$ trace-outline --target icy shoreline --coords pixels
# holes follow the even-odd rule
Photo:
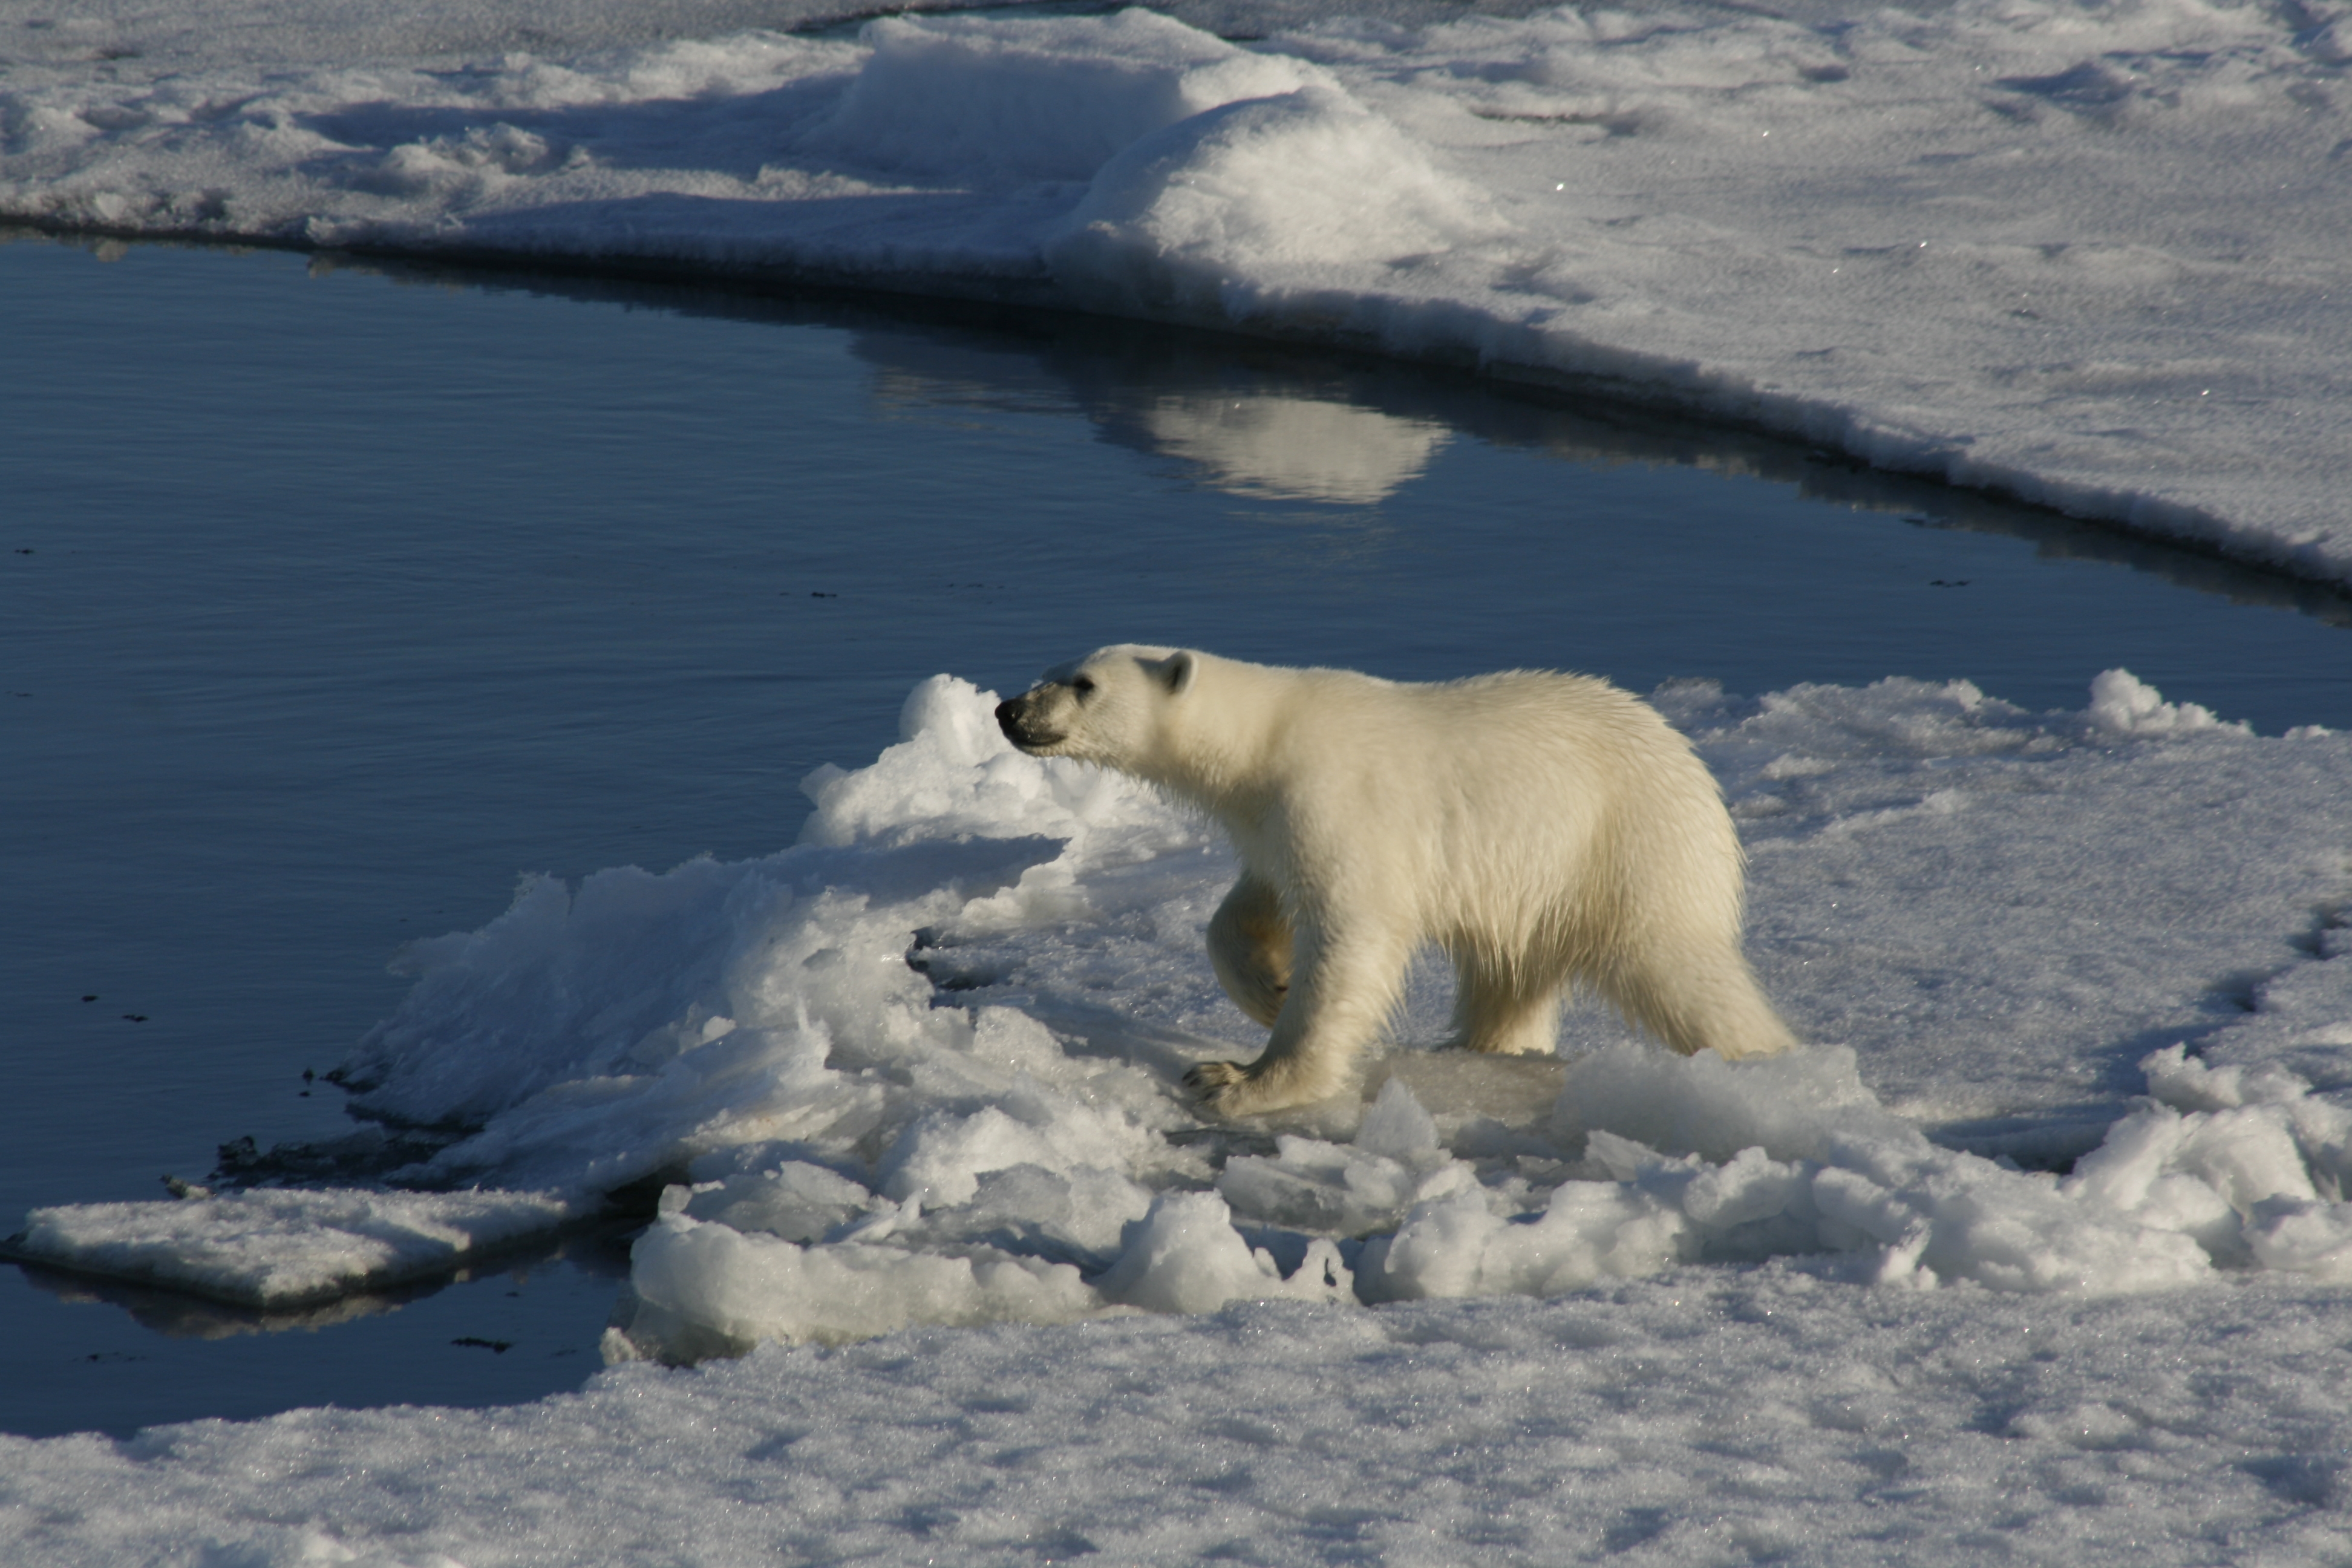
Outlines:
[[[352,1562],[393,1568],[570,1561],[1022,1560],[1088,1549],[1139,1562],[1190,1562],[1243,1542],[1265,1562],[1719,1562],[1727,1553],[1837,1563],[2011,1560],[2020,1542],[2073,1563],[2335,1562],[2345,1552],[2345,1280],[2352,1278],[2352,950],[2346,943],[2352,739],[2315,731],[2261,738],[2109,671],[2079,713],[2029,714],[1959,683],[1801,688],[1748,701],[1695,684],[1655,694],[1722,779],[1755,858],[1758,968],[1812,1048],[1751,1067],[1666,1057],[1588,1009],[1569,1014],[1564,1062],[1491,1062],[1428,1050],[1446,999],[1417,991],[1371,1095],[1263,1129],[1201,1127],[1178,1096],[1181,1066],[1252,1042],[1208,973],[1199,932],[1230,868],[1199,826],[1108,775],[1013,753],[989,721],[989,696],[943,675],[908,699],[900,742],[863,770],[820,769],[803,841],[769,858],[530,883],[500,920],[414,948],[415,991],[348,1064],[364,1105],[480,1130],[401,1173],[472,1205],[567,1205],[682,1167],[637,1249],[608,1370],[582,1392],[509,1410],[326,1410],[159,1428],[128,1441],[0,1438],[0,1535],[13,1562]],[[207,1222],[255,1231],[233,1202],[50,1210],[102,1267],[148,1219],[184,1220],[173,1268],[228,1276],[252,1258],[208,1245]],[[286,1190],[245,1195],[279,1215],[287,1274],[339,1267],[363,1225],[305,1226],[302,1214],[441,1199]],[[1974,1121],[1973,1153],[1930,1143],[1918,1126]],[[2068,1140],[2065,1177],[2018,1167]],[[719,1356],[688,1372],[635,1360]]]
[[[1472,1066],[1433,1050],[1443,986],[1419,988],[1363,1100],[1261,1130],[1202,1127],[1174,1090],[1185,1063],[1256,1046],[1206,971],[1199,933],[1230,867],[1200,827],[1110,781],[1006,754],[971,687],[926,682],[885,757],[810,780],[820,811],[803,843],[760,858],[531,882],[502,918],[413,948],[413,994],[348,1065],[386,1114],[473,1130],[398,1174],[434,1194],[307,1190],[50,1212],[53,1255],[233,1293],[448,1264],[477,1233],[668,1179],[602,1372],[581,1391],[505,1410],[328,1409],[34,1442],[0,1436],[0,1557],[41,1567],[863,1561],[1718,1564],[1727,1561],[2338,1564],[2351,1557],[2352,737],[2252,734],[2109,670],[2078,712],[2026,712],[1962,680],[1654,693],[1721,779],[1752,857],[1751,952],[1811,1049],[1756,1074],[1666,1059],[1587,1008],[1568,1015],[1563,1060]],[[2342,585],[2352,569],[2337,466],[2352,445],[2342,7],[2014,0],[1775,17],[1709,7],[1481,16],[1404,0],[1258,5],[1286,33],[1245,50],[1154,24],[1032,16],[824,37],[751,31],[814,7],[557,0],[531,8],[234,0],[176,10],[97,0],[64,17],[0,0],[0,219],[56,228],[688,272],[822,266],[859,287],[1045,293],[1088,308],[1550,374],[1621,375],[1634,393]],[[1227,27],[1244,6],[1201,0],[1184,20]]]
[[[766,33],[429,64],[404,58],[253,64],[0,56],[0,216],[56,230],[248,238],[320,249],[799,280],[1045,304],[1336,344],[1641,399],[2329,583],[2352,582],[2352,529],[2337,497],[2352,334],[2338,302],[2352,285],[2347,205],[2332,195],[2340,29],[2196,0],[2137,6],[1958,6],[1796,22],[1705,10],[1314,23],[1244,49],[1160,16],[881,20],[856,40]]]
[[[415,990],[341,1070],[362,1113],[473,1131],[390,1178],[442,1194],[262,1190],[186,1202],[44,1209],[18,1245],[43,1261],[268,1305],[383,1283],[590,1211],[619,1188],[673,1182],[635,1252],[633,1305],[607,1354],[687,1359],[771,1340],[835,1342],[919,1323],[1074,1321],[1129,1308],[1191,1313],[1268,1296],[1345,1302],[1567,1291],[1696,1262],[1820,1256],[1859,1280],[2096,1294],[2171,1288],[2251,1268],[2352,1280],[2352,1112],[2325,1093],[2352,1082],[2339,923],[2278,943],[2252,1019],[2213,1017],[2201,975],[2298,907],[2341,908],[2344,738],[2310,731],[2267,741],[2109,671],[2082,714],[2031,716],[1958,684],[1803,689],[1738,705],[1701,686],[1660,692],[1723,777],[1758,861],[1758,963],[1805,1037],[1851,1039],[1753,1064],[1669,1058],[1589,1008],[1570,1016],[1566,1063],[1496,1062],[1429,1049],[1444,984],[1418,987],[1398,1046],[1355,1094],[1256,1126],[1202,1125],[1177,1085],[1184,1066],[1251,1038],[1208,977],[1199,931],[1231,868],[1202,825],[1116,775],[1014,752],[990,720],[993,696],[941,675],[908,698],[901,742],[864,770],[819,769],[802,844],[763,860],[530,881],[499,921],[414,946]],[[1980,885],[1973,913],[1939,909],[1908,868],[1961,856]],[[2233,790],[2237,827],[2226,847],[2165,826]],[[2010,943],[2045,948],[2063,929],[2067,959],[2001,968]],[[1918,1125],[1989,1118],[1937,1146]],[[1943,1064],[1971,1036],[1965,1073]]]

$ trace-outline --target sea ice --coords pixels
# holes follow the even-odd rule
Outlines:
[[[751,1352],[689,1372],[623,1363],[577,1394],[509,1411],[313,1411],[104,1440],[0,1441],[0,1542],[12,1563],[754,1561],[788,1557],[1462,1562],[1811,1560],[2345,1561],[2351,1065],[2345,736],[2258,737],[2110,670],[2080,714],[2028,714],[1962,681],[1797,688],[1748,701],[1693,683],[1655,694],[1721,777],[1753,857],[1751,951],[1811,1050],[1774,1064],[1671,1060],[1575,1008],[1559,1061],[1484,1064],[1435,1054],[1444,981],[1418,986],[1358,1100],[1250,1135],[1198,1125],[1173,1091],[1185,1064],[1255,1043],[1208,976],[1199,933],[1232,867],[1198,825],[1114,779],[1006,752],[976,690],[941,677],[909,699],[901,742],[866,769],[820,771],[803,842],[761,860],[530,883],[502,920],[413,949],[410,1000],[347,1064],[362,1109],[474,1129],[386,1192],[279,1192],[42,1211],[16,1245],[63,1264],[273,1301],[438,1267],[650,1177],[673,1183],[640,1247],[614,1359]],[[1161,16],[884,19],[859,38],[758,30],[844,15],[837,4],[560,0],[532,7],[84,4],[65,16],[0,2],[0,216],[57,228],[794,276],[1192,320],[1622,392],[2340,583],[2352,578],[2341,491],[2352,208],[2337,198],[2345,22],[2326,7],[1979,0],[1897,8],[1645,6],[1627,11],[1185,0]],[[1438,436],[1332,422],[1356,466],[1327,473],[1270,436],[1250,481],[1273,493],[1378,494],[1419,469]],[[1160,411],[1172,441],[1233,409]]]
[[[822,0],[753,9],[725,0],[625,8],[572,0],[501,29],[499,8],[417,5],[396,20],[337,6],[85,7],[65,20],[28,15],[0,44],[0,216],[66,230],[205,237],[429,255],[651,263],[712,277],[785,277],[1121,311],[1473,365],[1497,377],[1570,384],[1757,425],[1874,464],[1944,478],[2334,582],[2352,581],[2352,530],[2337,502],[2351,337],[2352,207],[2338,198],[2344,25],[2325,10],[2197,1],[1953,0],[1906,9],[1812,1],[1790,13],[1649,0],[1631,10],[1545,10],[1522,3],[1188,1],[1102,16],[881,16],[852,37],[761,30],[848,15]]]
[[[1833,1000],[1853,1040],[1748,1064],[1675,1057],[1572,1014],[1569,1062],[1491,1062],[1430,1053],[1444,984],[1420,986],[1368,1092],[1276,1121],[1268,1145],[1196,1122],[1176,1084],[1185,1064],[1252,1037],[1209,977],[1199,931],[1231,868],[1202,824],[1117,777],[1014,752],[989,720],[993,696],[940,676],[909,697],[900,742],[862,771],[820,770],[803,844],[761,861],[529,883],[499,921],[415,950],[415,990],[346,1068],[360,1107],[478,1128],[394,1180],[561,1194],[249,1194],[203,1203],[44,1210],[22,1245],[54,1262],[123,1273],[131,1221],[158,1225],[138,1268],[230,1296],[362,1282],[410,1261],[352,1265],[335,1205],[473,1205],[547,1226],[649,1175],[677,1182],[644,1241],[617,1353],[689,1357],[767,1338],[836,1340],[915,1322],[1059,1321],[1129,1307],[1202,1311],[1235,1299],[1367,1300],[1562,1291],[1696,1262],[1847,1253],[1862,1277],[2032,1291],[2147,1290],[2258,1267],[2335,1276],[2343,1267],[2352,1115],[2281,1061],[2205,1062],[2179,1041],[2242,1034],[2203,1010],[2216,925],[2292,927],[2299,900],[2342,896],[2341,852],[2306,853],[2345,826],[2331,773],[2264,765],[2344,751],[2340,738],[2263,739],[2211,721],[2117,726],[2105,709],[2180,713],[2124,671],[2105,672],[2084,715],[2028,715],[1960,684],[1797,689],[1737,710],[1704,688],[1663,692],[1726,776],[1758,853],[1760,965],[1809,1035]],[[2250,788],[2227,843],[2185,834],[2149,855],[2186,767],[2199,811],[2221,780]],[[2040,963],[1950,1001],[2002,948],[1987,907],[2019,921],[2016,943],[2065,942],[2075,968]],[[2094,1077],[2051,1068],[2155,1020],[2168,994],[2180,1039]],[[1964,854],[1979,895],[1964,910],[1891,900],[1924,857],[1943,886]],[[2169,952],[2152,985],[2091,1007],[2080,965],[2103,951],[2119,970]],[[247,1282],[245,1213],[270,1210],[271,1234],[299,1287]],[[2050,844],[2126,861],[2105,879],[2057,862],[2101,902],[2052,901]],[[2274,989],[2339,966],[2281,941]],[[2048,1153],[2053,1134],[2079,1155],[2063,1181],[2000,1157]],[[1864,975],[1852,948],[1910,954],[1898,973]],[[2001,1040],[1950,1076],[1954,1036]],[[2303,1017],[2296,1061],[2338,1059]],[[2233,892],[2214,857],[2263,870]],[[1882,1102],[1885,1083],[1909,1083],[1908,1110]],[[1832,910],[1869,909],[1868,937]]]
[[[1286,1300],[1237,1300],[1212,1314],[908,1331],[836,1348],[771,1346],[687,1372],[627,1363],[568,1394],[510,1409],[304,1410],[251,1423],[194,1422],[131,1438],[0,1439],[0,1555],[35,1568],[111,1568],[125,1562],[394,1565],[595,1563],[725,1564],[834,1560],[1005,1565],[1074,1555],[1157,1565],[1238,1558],[1272,1564],[1626,1562],[1675,1567],[1764,1559],[1828,1563],[2059,1562],[2100,1568],[2239,1562],[2323,1565],[2352,1554],[2342,1458],[2352,1436],[2342,1392],[2352,1378],[2340,1288],[2262,1275],[2237,1286],[2053,1302],[1992,1290],[1867,1289],[1780,1262],[1610,1280],[1562,1299],[1404,1302],[1370,1311]]]
[[[551,1194],[522,1191],[389,1192],[331,1190],[248,1190],[168,1202],[64,1205],[33,1211],[24,1231],[5,1243],[8,1255],[137,1283],[161,1285],[254,1308],[296,1308],[449,1270],[487,1252],[534,1238],[582,1215],[580,1208]]]
[[[437,1259],[489,1238],[451,1215],[542,1227],[646,1176],[669,1180],[604,1350],[616,1369],[582,1395],[507,1414],[303,1414],[235,1430],[176,1429],[144,1439],[135,1482],[106,1444],[10,1445],[0,1520],[28,1561],[70,1563],[192,1531],[263,1561],[498,1559],[495,1517],[524,1499],[530,1556],[608,1505],[640,1419],[684,1431],[719,1486],[750,1449],[784,1441],[794,1518],[901,1555],[907,1508],[957,1521],[977,1561],[1009,1541],[1110,1542],[1137,1560],[1192,1558],[1228,1538],[1193,1510],[1125,1512],[1127,1451],[1064,1407],[1150,1396],[1152,1452],[1288,1453],[1286,1431],[1330,1435],[1299,1483],[1338,1508],[1336,1456],[1360,1453],[1439,1560],[1490,1528],[1436,1502],[1436,1448],[1361,1435],[1386,1398],[1455,1382],[1428,1417],[1480,1455],[1479,1497],[1511,1475],[1543,1476],[1549,1531],[1633,1510],[1681,1562],[1708,1557],[1731,1526],[1773,1542],[1790,1457],[1875,1442],[1879,1479],[1932,1473],[1949,1531],[2031,1517],[2047,1530],[2094,1497],[2127,1509],[2171,1562],[2214,1516],[2318,1562],[2337,1549],[2330,1455],[2352,1428],[2317,1405],[2254,1437],[2272,1414],[2191,1400],[2205,1331],[2253,1334],[2230,1363],[2270,1398],[2341,1352],[2328,1286],[2352,1277],[2352,1110],[2310,1084],[2351,1081],[2352,1006],[2334,916],[2343,906],[2350,739],[2176,723],[2117,731],[2097,710],[2032,715],[1959,683],[1802,688],[1748,702],[1689,683],[1656,694],[1722,776],[1757,858],[1756,954],[1811,1047],[1760,1063],[1672,1058],[1585,1009],[1569,1013],[1565,1061],[1492,1061],[1429,1049],[1446,1013],[1442,977],[1417,987],[1365,1091],[1253,1131],[1200,1124],[1178,1089],[1183,1066],[1255,1037],[1209,976],[1199,934],[1232,866],[1201,824],[1117,779],[1013,753],[988,721],[992,695],[940,676],[908,699],[901,741],[864,770],[821,770],[803,843],[761,860],[528,884],[499,921],[418,948],[410,1002],[352,1057],[361,1102],[478,1127],[399,1179],[463,1192],[255,1192],[188,1203],[44,1210],[25,1240],[54,1262],[236,1294],[261,1230],[279,1289],[381,1279],[389,1264],[352,1264],[361,1217],[433,1213]],[[982,1449],[914,1458],[931,1405],[968,1375],[994,1386]],[[1071,1489],[1017,1496],[963,1479],[995,1443],[1042,1456]],[[320,1450],[433,1500],[392,1524],[375,1483],[306,1503]],[[721,1562],[765,1505],[664,1531]],[[1628,1415],[1622,1399],[1667,1366],[1696,1425]],[[1475,1415],[1488,1385],[1544,1393],[1490,1430]],[[1858,1543],[1863,1492],[1805,1504]],[[1736,1463],[1705,1444],[1762,1420],[1771,1439]],[[656,1552],[641,1524],[605,1519],[607,1555]],[[1288,1525],[1268,1537],[1272,1561],[1328,1560]],[[2115,671],[2095,688],[2161,713],[2161,695]],[[567,1445],[606,1480],[545,1471],[547,1445]],[[877,1512],[856,1500],[883,1473],[908,1501]],[[1700,1510],[1693,1476],[1717,1476],[1738,1508]],[[744,1355],[685,1375],[625,1363]],[[1968,1422],[2002,1387],[1998,1438]]]

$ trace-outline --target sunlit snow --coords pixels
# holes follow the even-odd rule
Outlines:
[[[2284,940],[2343,888],[2341,738],[2254,738],[2110,670],[2084,715],[2027,716],[1957,685],[1800,689],[1737,707],[1706,690],[1675,692],[1732,789],[1759,861],[1759,965],[1812,1048],[1758,1063],[1671,1058],[1589,1010],[1571,1015],[1567,1063],[1498,1061],[1433,1052],[1442,982],[1429,974],[1366,1092],[1276,1121],[1265,1135],[1202,1126],[1176,1087],[1182,1067],[1253,1037],[1209,976],[1199,929],[1232,875],[1229,856],[1198,822],[1114,774],[1015,752],[994,730],[992,695],[940,676],[908,699],[903,742],[863,771],[821,770],[803,844],[762,861],[531,882],[500,921],[412,949],[417,988],[349,1064],[357,1109],[414,1123],[479,1125],[399,1181],[550,1193],[544,1225],[646,1177],[678,1175],[637,1253],[636,1308],[607,1351],[683,1360],[764,1340],[838,1342],[918,1322],[1063,1321],[1131,1306],[1190,1311],[1282,1294],[1340,1301],[1559,1292],[1693,1262],[1847,1254],[1851,1278],[2091,1293],[2172,1287],[2252,1267],[2352,1277],[2352,1112],[2310,1089],[2352,1080],[2345,1052],[2307,1033],[2292,1062],[2240,1054],[2205,996],[2217,963],[2335,974],[2335,964]],[[27,1250],[118,1271],[133,1205],[37,1215]],[[202,1284],[195,1210],[242,1236],[259,1194],[150,1207],[193,1229],[176,1277]],[[2210,811],[2216,788],[2242,790],[2232,835],[2167,832],[2175,813]],[[340,1260],[346,1237],[289,1203],[282,1225]],[[1921,859],[1969,878],[1970,900],[1910,885]],[[240,1250],[224,1246],[215,1291],[251,1294]],[[2065,1179],[2019,1167],[2074,1156]],[[1773,753],[1743,785],[1738,758]]]
[[[940,675],[908,698],[898,746],[813,774],[802,842],[761,858],[530,881],[500,920],[408,949],[414,990],[343,1071],[363,1114],[455,1131],[386,1190],[260,1191],[39,1211],[13,1246],[55,1263],[266,1305],[390,1283],[582,1215],[618,1190],[661,1191],[589,1388],[514,1411],[329,1411],[0,1447],[0,1544],[22,1563],[1027,1562],[1092,1552],[1112,1562],[2343,1562],[2352,1359],[2339,1288],[2352,1279],[2352,740],[2314,730],[2266,737],[2108,669],[2077,712],[2029,713],[1959,679],[1733,695],[1691,681],[1653,694],[1719,776],[1751,856],[1750,952],[1809,1049],[1753,1065],[1669,1058],[1592,1007],[1570,1010],[1559,1059],[1486,1061],[1433,1050],[1447,1003],[1432,967],[1357,1093],[1264,1126],[1203,1125],[1177,1087],[1185,1066],[1259,1039],[1215,988],[1200,940],[1233,864],[1202,824],[1115,777],[1012,752],[972,685]],[[1628,392],[2339,582],[2352,579],[2336,463],[2347,443],[2346,23],[2329,7],[1969,0],[1912,11],[1186,5],[1167,15],[911,16],[811,34],[758,29],[831,18],[818,6],[455,7],[85,5],[59,15],[0,3],[0,216],[67,228],[544,259],[1008,299],[1223,325]],[[1151,416],[1169,449],[1213,451],[1238,489],[1370,500],[1419,471],[1443,432],[1254,425],[1250,411],[1171,403]]]

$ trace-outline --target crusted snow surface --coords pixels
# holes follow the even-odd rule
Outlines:
[[[2333,581],[2352,580],[2352,529],[2337,499],[2352,352],[2352,204],[2343,200],[2347,24],[2331,4],[2251,5],[2200,0],[1967,0],[1895,8],[1813,2],[1780,15],[1695,3],[1544,10],[1520,4],[1188,2],[1105,16],[882,16],[859,31],[780,32],[859,10],[821,4],[408,7],[97,5],[63,18],[7,0],[0,30],[0,216],[65,228],[538,258],[1029,300],[1328,341],[1615,389]]]
[[[372,1568],[591,1563],[722,1565],[819,1563],[1022,1564],[1076,1558],[1137,1563],[1805,1563],[2333,1564],[2352,1554],[2344,1468],[2352,1369],[2340,1289],[2271,1275],[2235,1287],[2053,1301],[1989,1290],[1865,1289],[1778,1262],[1611,1282],[1568,1297],[1349,1309],[1293,1301],[1238,1302],[1213,1315],[910,1331],[836,1349],[773,1346],[686,1372],[637,1363],[605,1372],[582,1393],[504,1410],[305,1410],[251,1423],[194,1422],[131,1438],[0,1439],[0,1548],[12,1563],[72,1568],[142,1563],[365,1564]]]
[[[1013,752],[990,718],[993,696],[942,675],[909,696],[899,742],[865,770],[820,769],[803,844],[763,860],[531,881],[499,921],[412,948],[415,991],[346,1065],[362,1112],[474,1130],[394,1180],[413,1186],[545,1192],[545,1224],[647,1178],[673,1184],[637,1253],[634,1309],[609,1351],[683,1360],[764,1340],[838,1342],[918,1322],[1061,1321],[1128,1309],[1192,1311],[1281,1294],[1343,1301],[1562,1291],[1693,1263],[1841,1253],[1864,1277],[2034,1291],[2137,1291],[2259,1267],[2336,1278],[2352,1218],[2340,1205],[2352,1115],[2326,1093],[2352,1079],[2332,917],[2346,893],[2341,737],[2255,738],[2110,670],[2083,714],[2029,715],[1958,683],[1800,689],[1742,703],[1690,685],[1659,693],[1725,777],[1755,858],[1759,967],[1812,1047],[1769,1062],[1672,1058],[1589,1005],[1569,1012],[1563,1061],[1486,1060],[1434,1051],[1447,982],[1433,964],[1418,973],[1392,1046],[1355,1092],[1257,1129],[1202,1125],[1175,1085],[1192,1060],[1249,1051],[1256,1035],[1215,990],[1200,935],[1233,868],[1206,826],[1111,773]],[[250,1294],[241,1252],[245,1208],[341,1201],[333,1194],[247,1194],[232,1200],[44,1211],[27,1247],[120,1273],[130,1226],[152,1210],[145,1258],[185,1241],[176,1277]],[[2239,990],[2249,973],[2298,1007],[2289,1033]],[[317,1278],[339,1278],[342,1228],[321,1222]]]

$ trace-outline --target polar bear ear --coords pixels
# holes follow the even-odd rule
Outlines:
[[[1179,651],[1160,661],[1154,673],[1163,689],[1171,696],[1182,694],[1189,687],[1194,676],[1197,662],[1190,652]]]

